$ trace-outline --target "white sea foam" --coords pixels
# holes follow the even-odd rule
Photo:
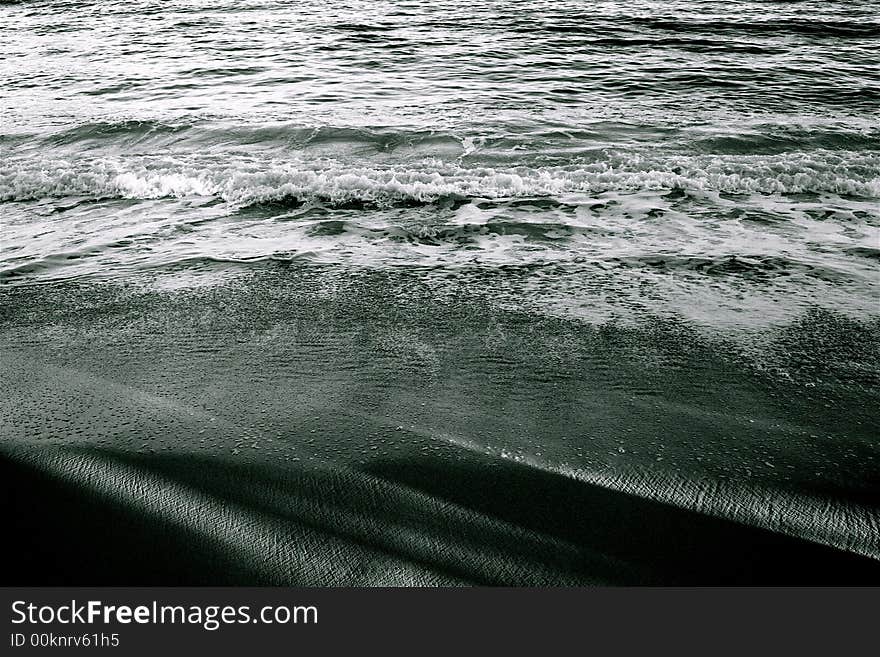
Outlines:
[[[329,160],[260,161],[252,158],[231,158],[225,161],[198,156],[173,160],[147,157],[62,160],[12,159],[0,169],[0,201],[20,201],[69,196],[112,197],[142,199],[193,196],[213,196],[238,206],[289,199],[325,201],[334,204],[358,203],[388,205],[410,202],[429,203],[444,198],[512,198],[623,190],[657,190],[670,189],[703,190],[749,194],[833,194],[872,198],[880,197],[880,159],[871,154],[816,152],[810,154],[766,156],[703,156],[655,158],[613,155],[601,161],[568,166],[492,168],[431,160],[405,165],[366,166]]]

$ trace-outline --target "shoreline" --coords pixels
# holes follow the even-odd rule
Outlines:
[[[803,520],[824,515],[844,533],[857,527],[847,505],[878,519],[875,369],[869,367],[880,343],[877,325],[817,310],[780,329],[767,329],[758,353],[744,354],[684,321],[646,317],[635,325],[593,324],[499,307],[491,301],[492,280],[478,291],[449,281],[440,293],[411,272],[366,272],[340,281],[336,272],[307,267],[269,267],[237,274],[213,287],[166,290],[88,281],[1,289],[0,350],[3,359],[2,464],[10,501],[3,513],[16,532],[22,563],[10,562],[6,579],[24,583],[176,584],[181,583],[362,584],[862,584],[880,582],[880,554],[871,558],[816,543],[829,529]],[[627,490],[560,475],[562,471],[606,473],[608,480],[649,472]],[[763,510],[753,503],[762,490],[776,491],[791,508]],[[779,514],[774,526],[795,536],[741,523],[750,514]],[[676,506],[673,480],[688,483],[694,508]],[[75,556],[47,565],[66,549]]]

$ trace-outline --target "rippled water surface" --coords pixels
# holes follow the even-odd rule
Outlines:
[[[865,584],[880,581],[877,417],[880,351],[880,1],[576,1],[292,2],[197,0],[88,3],[28,0],[0,4],[0,478],[8,483],[4,515],[21,539],[8,581],[44,583],[450,584],[725,583]]]
[[[531,267],[540,294],[553,287],[558,300],[581,298],[591,280],[623,298],[638,284],[652,286],[656,306],[699,295],[715,315],[737,299],[761,317],[818,303],[861,314],[877,303],[880,212],[880,2],[704,2],[497,2],[188,2],[19,2],[0,5],[0,113],[0,198],[3,217],[0,275],[8,282],[90,276],[111,277],[168,266],[271,259],[374,268],[417,266],[445,269]]]

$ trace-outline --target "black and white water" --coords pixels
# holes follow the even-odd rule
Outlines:
[[[215,260],[298,259],[372,267],[423,266],[454,268],[522,266],[576,270],[583,279],[603,270],[626,267],[628,280],[647,280],[670,296],[698,294],[720,307],[742,288],[762,291],[759,315],[821,300],[857,313],[877,299],[880,207],[880,66],[880,5],[876,2],[600,2],[396,3],[174,2],[133,3],[21,2],[2,7],[2,157],[0,180],[4,233],[0,262],[4,279],[104,276],[202,258]]]
[[[681,509],[866,558],[877,577],[880,345],[880,2],[716,0],[416,2],[182,0],[102,3],[33,0],[0,4],[0,258],[5,449],[75,485],[110,495],[107,482],[138,480],[153,504],[148,513],[137,499],[119,502],[217,540],[218,526],[180,509],[214,508],[206,501],[168,503],[162,483],[233,498],[264,520],[237,515],[221,538],[248,554],[279,543],[269,488],[239,486],[247,459],[304,487],[308,522],[385,551],[469,581],[505,583],[774,581],[809,582],[845,571],[808,570],[815,556],[797,549],[659,510]],[[360,552],[328,547],[328,561],[307,576],[277,564],[235,581],[403,583],[442,581],[379,565],[358,579]],[[651,570],[639,577],[572,566],[587,550]],[[536,541],[532,557],[554,544],[566,566],[511,565],[523,535]],[[461,557],[462,543],[421,526],[417,510],[432,504],[428,524],[453,523],[481,557]],[[348,554],[349,579],[327,580],[335,555]],[[32,444],[90,450],[56,461]],[[348,464],[358,475],[329,474],[306,463]],[[389,492],[379,514],[363,491]],[[492,544],[499,519],[518,528]],[[402,525],[412,538],[405,548],[391,539]],[[595,501],[589,487],[623,496]]]

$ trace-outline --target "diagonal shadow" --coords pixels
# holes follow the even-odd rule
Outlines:
[[[6,487],[4,516],[12,538],[12,556],[3,561],[5,584],[383,584],[390,573],[407,567],[415,574],[409,583],[454,583],[528,585],[633,584],[875,584],[880,582],[880,562],[787,536],[682,509],[465,450],[448,454],[373,461],[361,469],[234,462],[194,455],[144,455],[93,449],[66,449],[62,458],[86,457],[115,468],[127,468],[117,485],[148,501],[162,492],[143,483],[158,476],[167,486],[197,493],[237,522],[228,532],[250,551],[232,554],[190,519],[211,509],[182,497],[169,516],[145,514],[139,505],[69,483],[11,457],[0,458],[0,472]],[[291,550],[301,565],[289,567]],[[372,569],[357,570],[365,563],[379,564]]]

